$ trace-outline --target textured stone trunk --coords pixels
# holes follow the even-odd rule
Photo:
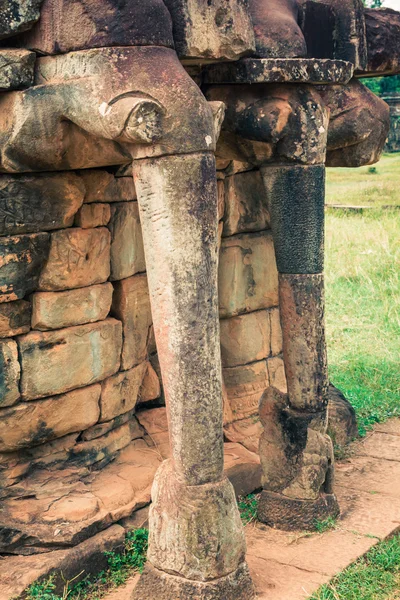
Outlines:
[[[134,175],[140,209],[154,327],[161,367],[168,414],[172,458],[160,467],[153,488],[153,503],[150,514],[149,563],[134,594],[136,600],[191,598],[253,598],[253,589],[245,562],[245,542],[233,488],[223,474],[223,417],[217,293],[217,189],[214,157],[210,152],[189,155],[171,156],[134,162]]]
[[[333,450],[331,441],[326,434],[327,425],[328,383],[324,314],[323,248],[325,182],[323,165],[305,165],[283,166],[263,167],[262,172],[267,195],[279,275],[279,294],[284,360],[287,383],[287,395],[271,386],[263,395],[260,407],[260,418],[265,428],[260,443],[260,456],[263,469],[263,490],[259,507],[259,517],[263,522],[286,529],[312,529],[317,519],[337,514],[338,506],[333,490]]]

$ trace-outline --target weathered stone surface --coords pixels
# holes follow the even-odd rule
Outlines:
[[[263,429],[262,425],[257,415],[252,416],[247,418],[230,424],[224,427],[224,438],[230,442],[240,444],[249,451],[258,455],[259,440],[261,436]],[[259,485],[255,485],[251,491],[254,491],[257,487],[261,487],[261,474]]]
[[[30,330],[31,320],[31,306],[30,302],[23,300],[9,302],[0,304],[0,338],[9,337],[21,334],[26,333]]]
[[[139,395],[139,390],[142,384],[148,365],[145,361],[134,368],[115,375],[102,382],[101,404],[101,414],[100,421],[103,422],[109,421],[115,417],[132,410],[136,406]]]
[[[80,436],[81,441],[91,441],[97,438],[103,437],[112,430],[116,429],[129,422],[129,424],[131,439],[136,439],[144,436],[144,432],[134,415],[135,411],[134,409],[112,419],[109,421],[102,423],[98,423],[84,431]]]
[[[330,383],[328,390],[328,432],[334,444],[338,446],[345,446],[358,437],[358,431],[356,413],[352,405],[345,397],[341,391]]]
[[[31,28],[35,22],[37,22],[40,16],[40,7],[43,1],[44,0],[1,0],[0,7],[0,39],[6,38]]]
[[[79,177],[75,174],[66,172],[67,173],[52,173],[29,175],[0,175],[0,235],[8,235],[26,233],[33,233],[69,227],[73,224],[75,214],[82,204],[84,196],[84,187]]]
[[[234,420],[240,420],[258,413],[260,398],[269,385],[269,378],[266,361],[261,361],[247,365],[231,368],[227,368],[223,369],[223,375],[227,396]]]
[[[48,234],[44,233],[17,236],[0,238],[0,303],[19,299],[32,292],[37,288],[41,272],[49,253],[50,239]]]
[[[127,201],[132,201],[137,199],[134,183],[132,177],[115,177],[113,174],[101,169],[90,169],[78,172],[83,181],[86,190],[84,203],[107,203]]]
[[[145,360],[147,355],[147,344],[149,336],[149,331],[152,321],[150,302],[146,275],[143,274],[128,278],[114,283],[114,293],[111,312],[113,316],[122,321],[123,325],[123,346],[121,362],[121,368],[125,370],[129,369]]]
[[[100,413],[99,408],[100,385],[95,385],[74,391],[56,397],[38,401],[18,404],[17,406],[1,410],[0,427],[0,451],[9,452],[34,445],[38,445],[74,432],[83,430],[93,425],[97,422]]]
[[[105,321],[48,332],[31,332],[19,338],[18,342],[22,367],[21,390],[23,398],[28,400],[61,393],[99,381],[115,373],[119,369],[122,340],[122,324],[114,319],[106,319]]]
[[[152,495],[153,502],[150,511],[149,553],[148,557],[152,565],[163,570],[176,573],[185,578],[204,582],[231,574],[236,565],[243,562],[245,554],[245,545],[239,513],[236,506],[233,488],[228,479],[199,486],[188,486],[177,480],[170,461],[165,461],[157,473],[153,484]],[[168,534],[168,551],[166,554],[163,540]],[[198,539],[207,539],[207,544],[198,544]]]
[[[271,330],[270,317],[268,312],[266,310],[253,312],[248,314],[220,320],[221,344],[221,354],[223,367],[233,367],[262,360],[270,355],[271,351]]]
[[[151,363],[148,363],[147,369],[146,369],[143,380],[142,385],[139,392],[139,402],[143,403],[154,400],[160,397],[161,393],[161,387],[160,380],[158,376]]]
[[[139,211],[137,202],[122,203],[116,203],[111,206],[111,216],[109,227],[111,234],[111,275],[110,277],[112,281],[124,279],[130,277],[136,273],[145,271],[146,267],[141,229],[139,215]]]
[[[230,84],[279,83],[342,84],[348,83],[353,74],[353,67],[351,63],[338,60],[297,58],[281,59],[244,59],[239,62],[218,64],[208,66],[205,72],[205,83],[212,84]]]
[[[110,205],[103,203],[94,203],[92,204],[84,204],[75,217],[75,225],[84,229],[96,227],[106,226],[109,222],[111,215]]]
[[[280,316],[279,309],[273,309],[269,311],[271,326],[271,355],[278,355],[282,353],[283,345],[282,330],[280,320]]]
[[[225,211],[223,235],[230,236],[238,233],[260,231],[264,230],[269,228],[269,215],[266,205],[267,201],[264,186],[261,175],[259,171],[249,171],[225,178]]]
[[[148,410],[144,410],[137,413],[137,418],[140,424],[145,430],[147,434],[146,442],[151,446],[155,444],[157,451],[163,459],[169,458],[171,453],[168,425],[167,413],[165,408],[155,408]]]
[[[270,0],[267,2],[261,2],[258,0],[249,0],[249,6],[255,33],[256,47],[256,51],[255,56],[263,58],[278,58],[305,57],[307,54],[307,46],[302,32],[298,24],[298,3],[292,0]]]
[[[290,405],[299,410],[318,412],[326,408],[328,401],[327,353],[325,341],[324,300],[324,282],[323,275],[280,275],[280,308],[284,346],[283,352]]]
[[[49,54],[65,53],[75,50],[112,46],[173,46],[171,18],[162,0],[147,0],[145,4],[139,0],[133,0],[128,4],[119,0],[106,5],[97,2],[87,5],[84,0],[46,0],[43,4],[40,21],[35,28],[24,37],[24,46]]]
[[[219,289],[220,317],[227,317],[264,308],[269,308],[278,305],[278,279],[272,237],[270,232],[255,234],[243,234],[229,238],[223,239],[221,248],[219,268]]]
[[[230,0],[229,6],[222,0],[215,0],[212,4],[203,2],[193,2],[189,0],[164,0],[172,16],[174,28],[174,38],[177,51],[181,58],[224,59],[236,60],[242,56],[250,53],[254,48],[254,38],[253,29],[247,5],[239,0]]]
[[[40,276],[39,289],[43,291],[57,291],[72,288],[79,288],[105,282],[108,278],[110,273],[110,232],[105,228],[86,229],[73,228],[51,233],[51,246],[48,260]]]
[[[20,396],[19,388],[20,372],[20,365],[18,359],[18,350],[16,342],[13,340],[2,340],[0,343],[0,407],[10,406],[16,402]]]
[[[219,577],[209,582],[202,582],[175,576],[153,567],[149,562],[133,592],[132,600],[168,600],[172,598],[176,600],[186,600],[190,599],[203,600],[252,600],[256,598],[253,584],[246,563],[242,564],[238,569],[226,576]]]
[[[287,384],[285,370],[285,366],[282,358],[278,357],[274,357],[267,360],[267,365],[270,383],[270,385],[281,391],[285,393],[287,392]]]
[[[15,90],[27,87],[33,84],[34,74],[34,69],[36,58],[35,53],[24,50],[6,49],[0,49],[0,91],[4,91]]]
[[[367,40],[368,63],[364,76],[372,73],[380,75],[400,73],[400,51],[398,41],[400,33],[400,12],[388,8],[380,8],[379,10],[373,9],[365,9],[365,17]]]
[[[268,201],[277,265],[280,273],[319,273],[323,271],[324,249],[323,245],[324,237],[324,212],[325,170],[323,165],[315,165],[309,166],[301,165],[275,166],[265,167],[262,171]]]
[[[105,319],[110,311],[112,299],[113,289],[111,282],[102,284],[60,292],[38,292],[32,295],[32,328],[44,331],[99,321]]]

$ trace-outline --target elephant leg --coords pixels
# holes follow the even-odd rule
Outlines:
[[[149,562],[133,595],[136,600],[171,600],[195,597],[199,599],[253,599],[254,591],[245,561],[245,542],[233,488],[223,473],[222,398],[217,289],[217,210],[216,171],[214,155],[208,152],[135,160],[133,168],[142,225],[154,326],[166,399],[172,457],[161,466],[156,476],[152,493],[153,502],[150,513]]]
[[[338,514],[338,505],[333,490],[333,455],[332,444],[326,433],[327,424],[328,382],[324,316],[324,283],[323,274],[324,208],[325,186],[323,165],[302,165],[286,166],[281,165],[261,168],[267,196],[279,275],[279,293],[284,359],[288,391],[287,396],[272,388],[266,392],[261,402],[260,414],[265,430],[259,447],[264,473],[264,488],[259,505],[259,518],[268,524],[287,529],[312,529],[316,520]],[[272,417],[274,425],[269,422]]]

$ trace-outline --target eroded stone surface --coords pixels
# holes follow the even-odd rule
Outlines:
[[[228,236],[234,235],[239,233],[259,231],[268,229],[270,220],[268,211],[266,207],[266,202],[265,191],[261,175],[259,171],[248,171],[250,172],[240,173],[226,178],[224,182],[225,194],[225,209],[223,235]]]
[[[16,342],[10,339],[0,341],[0,407],[10,406],[16,402],[20,396],[19,388],[20,372],[20,365],[18,359],[18,351]]]
[[[262,395],[269,385],[269,378],[266,360],[252,363],[252,364],[223,369],[223,375],[225,386],[230,408],[232,413],[232,420],[240,420],[258,413],[259,402]]]
[[[107,203],[127,201],[135,201],[137,197],[132,177],[115,177],[113,174],[101,169],[87,169],[89,170],[80,171],[79,174],[84,184],[86,191],[84,201],[86,203]]]
[[[60,292],[38,292],[32,295],[32,328],[44,331],[99,321],[106,318],[110,310],[112,300],[113,288],[111,282],[102,284]]]
[[[75,224],[79,227],[86,229],[96,227],[106,226],[108,224],[111,217],[111,210],[109,204],[101,203],[95,203],[91,204],[86,204],[81,207],[75,218]]]
[[[0,304],[0,338],[8,337],[26,333],[30,330],[31,320],[31,303],[25,300],[18,300],[18,301],[3,303]]]
[[[102,383],[101,406],[101,422],[108,421],[115,417],[131,410],[135,407],[138,400],[139,392],[148,364],[144,362],[134,368],[115,375],[107,379]]]
[[[40,16],[40,8],[43,0],[3,0],[0,4],[0,39],[9,37],[23,31],[30,29]]]
[[[271,330],[269,313],[266,311],[256,311],[248,314],[221,320],[220,325],[222,367],[233,367],[258,361],[269,356],[271,352]]]
[[[84,287],[104,282],[108,279],[110,272],[110,232],[105,228],[85,229],[73,228],[56,232],[51,234],[51,245],[48,260],[40,275],[39,289],[43,291],[56,291]]]
[[[143,243],[140,224],[138,205],[136,202],[115,203],[111,207],[111,216],[109,227],[111,234],[111,281],[119,280],[128,278],[135,274],[146,270]]]
[[[0,238],[0,303],[19,299],[32,292],[37,288],[42,270],[48,257],[50,244],[49,234],[44,233],[17,236]]]
[[[4,49],[0,49],[0,91],[4,91],[15,90],[27,87],[33,84],[34,74],[34,69],[36,58],[35,53],[24,50]]]
[[[28,403],[21,403],[14,407],[6,408],[1,411],[0,426],[0,451],[9,452],[43,443],[76,431],[80,431],[95,424],[100,414],[99,406],[100,386],[96,385],[77,390],[55,397]]]
[[[223,239],[221,249],[219,271],[219,293],[220,313],[221,317],[235,316],[241,313],[267,308],[278,305],[278,279],[273,244],[271,234],[267,232],[255,234],[243,234],[229,238]]]
[[[105,321],[47,332],[31,332],[18,338],[22,369],[21,392],[24,399],[29,400],[65,392],[77,387],[81,387],[103,379],[115,373],[119,369],[122,340],[122,327],[120,322],[114,319],[106,319]],[[68,367],[60,370],[60,365],[65,365]]]
[[[121,362],[121,366],[123,370],[129,369],[145,360],[147,353],[147,344],[149,336],[149,331],[152,321],[150,302],[146,275],[138,275],[114,283],[114,293],[112,305],[112,314],[123,322],[123,346]]]

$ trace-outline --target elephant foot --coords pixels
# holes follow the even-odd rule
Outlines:
[[[289,531],[302,530],[312,531],[316,529],[317,522],[331,517],[336,518],[340,513],[340,509],[335,494],[331,493],[327,494],[321,493],[317,499],[313,500],[303,500],[286,497],[282,495],[264,490],[261,495],[258,507],[258,519],[262,522],[269,526]]]
[[[231,600],[254,600],[256,596],[247,565],[243,563],[237,570],[227,576],[206,582],[202,582],[190,580],[158,570],[152,565],[148,563],[133,593],[132,600]]]

